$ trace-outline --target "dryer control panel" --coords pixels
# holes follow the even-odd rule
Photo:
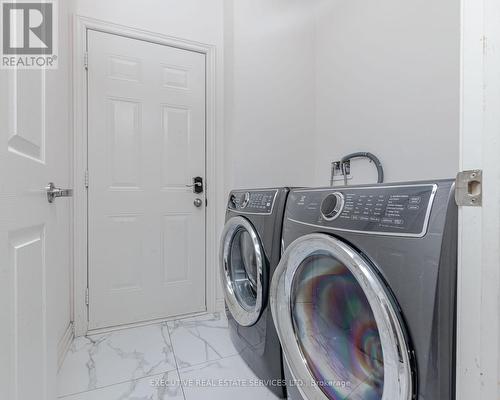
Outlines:
[[[271,214],[273,209],[278,190],[265,190],[247,191],[241,190],[243,191],[232,191],[229,197],[228,209],[242,213],[255,214]]]
[[[401,236],[423,236],[426,231],[434,197],[437,189],[436,185],[423,184],[411,185],[364,187],[316,189],[292,191],[287,208],[287,217],[293,221],[344,231]]]

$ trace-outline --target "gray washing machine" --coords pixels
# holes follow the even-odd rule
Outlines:
[[[286,375],[290,380],[289,392],[292,399],[329,400],[445,400],[454,399],[455,373],[456,268],[457,260],[457,208],[454,201],[454,180],[301,190],[291,191],[287,205],[283,230],[284,253],[274,276],[270,292],[272,313],[283,348]]]
[[[282,227],[286,200],[289,192],[288,188],[269,189],[237,190],[230,193],[226,215],[226,222],[221,239],[220,260],[220,270],[231,337],[242,357],[259,378],[265,381],[266,386],[281,398],[285,397],[286,388],[284,382],[281,346],[275,329],[269,304],[269,289],[271,280],[280,258]]]

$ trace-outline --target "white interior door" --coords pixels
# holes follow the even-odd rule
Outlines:
[[[88,30],[88,157],[89,185],[88,191],[89,279],[89,328],[94,329],[202,311],[206,309],[205,299],[205,194],[195,194],[189,186],[195,176],[205,177],[205,55],[199,53],[101,32]]]
[[[36,70],[24,70],[0,71],[0,184],[0,398],[18,400],[35,399],[52,400],[57,396],[54,391],[57,368],[57,342],[69,323],[70,296],[63,288],[69,288],[70,236],[69,218],[70,200],[63,198],[56,199],[53,204],[48,203],[45,187],[50,180],[62,187],[69,185],[69,138],[67,116],[58,114],[61,110],[58,96],[65,98],[67,87],[63,80],[67,78],[62,72],[65,67],[61,65],[61,70],[50,71]]]

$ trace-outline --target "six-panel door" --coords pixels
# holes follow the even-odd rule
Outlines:
[[[195,176],[205,177],[205,55],[199,53],[95,31],[88,31],[88,155],[89,187],[88,191],[89,273],[90,302],[89,309],[89,328],[93,329],[168,317],[205,310],[205,193],[195,194],[190,186]],[[194,205],[195,199],[201,199],[201,208]]]

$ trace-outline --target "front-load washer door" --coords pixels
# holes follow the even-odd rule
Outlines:
[[[257,322],[263,310],[263,305],[265,298],[263,291],[265,274],[264,269],[266,264],[264,251],[257,233],[253,226],[245,217],[234,217],[226,222],[222,236],[220,254],[220,266],[221,278],[227,307],[236,321],[243,326],[251,326]]]
[[[357,251],[339,240],[324,234],[312,234],[297,239],[286,250],[274,275],[271,287],[271,303],[272,313],[287,363],[297,386],[306,400],[411,400],[415,393],[414,362],[408,343],[408,337],[395,301],[374,269]]]

